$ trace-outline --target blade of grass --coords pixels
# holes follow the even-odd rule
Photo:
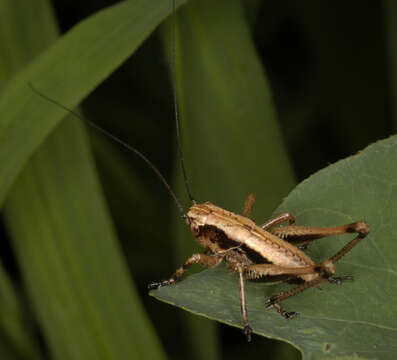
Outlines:
[[[0,320],[0,324],[1,342],[5,352],[8,348],[7,355],[3,354],[2,358],[13,359],[33,359],[31,360],[41,359],[41,355],[32,333],[31,325],[27,317],[26,308],[22,305],[17,293],[14,288],[8,276],[3,267],[3,263],[0,263],[0,309],[1,313]]]
[[[11,232],[14,246],[35,311],[53,355],[55,359],[124,359],[163,358],[161,348],[155,337],[127,273],[127,269],[116,240],[96,178],[92,160],[85,144],[86,139],[75,121],[69,120],[53,133],[33,157],[16,182],[6,204],[6,220]]]
[[[162,0],[133,0],[122,2],[97,13],[76,26],[40,56],[15,76],[2,91],[0,99],[0,150],[0,203],[2,203],[9,188],[16,176],[33,152],[65,115],[65,111],[38,97],[28,86],[31,82],[37,89],[72,109],[91,91],[124,61],[171,11],[170,2]],[[183,0],[176,2],[181,5]]]
[[[86,145],[86,140],[79,124],[69,118],[52,134],[35,154],[18,178],[8,197],[5,209],[6,224],[9,228],[18,261],[21,265],[23,277],[49,349],[55,359],[122,359],[163,358],[162,350],[144,313],[139,300],[127,274],[126,266],[120,252],[95,174],[94,165]],[[50,41],[55,34],[50,30],[39,32]],[[22,140],[23,133],[12,141]],[[23,11],[30,11],[27,6]]]
[[[27,7],[20,2],[6,1],[1,2],[0,17],[0,88],[4,86],[7,80],[34,56],[49,44],[49,40],[41,35],[41,31],[48,31],[52,33],[56,30],[48,0],[39,0],[32,6]],[[33,334],[31,324],[31,317],[20,298],[23,293],[16,291],[1,262],[0,264],[1,319],[0,324],[2,339],[15,354],[15,358],[28,359],[40,359],[41,355],[38,347],[37,340]],[[5,357],[8,358],[12,358],[10,351]],[[32,17],[36,19],[35,23],[31,21]]]

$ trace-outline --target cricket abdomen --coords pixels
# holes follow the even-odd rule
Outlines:
[[[223,209],[211,203],[207,202],[202,204],[196,204],[191,207],[187,215],[191,222],[191,227],[193,234],[198,234],[200,228],[208,226],[218,229],[224,233],[232,242],[248,248],[262,257],[264,262],[270,262],[276,265],[288,267],[301,267],[314,265],[314,263],[307,255],[291,244],[264,230],[259,227],[250,219]],[[314,275],[301,275],[300,277],[305,280],[311,279]],[[200,244],[203,245],[203,241],[198,239]]]

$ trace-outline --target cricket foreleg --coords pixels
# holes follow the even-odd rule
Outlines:
[[[292,243],[297,246],[304,246],[314,240],[329,236],[350,233],[359,233],[358,237],[364,238],[368,234],[369,230],[367,225],[364,222],[360,221],[354,223],[333,227],[320,227],[298,226],[294,225],[284,226],[278,227],[270,230],[271,233],[287,241]]]
[[[148,289],[156,289],[165,286],[173,284],[181,277],[188,268],[194,264],[200,264],[204,266],[209,268],[219,264],[222,260],[222,256],[214,256],[198,253],[193,255],[187,259],[183,265],[172,275],[170,279],[157,282],[153,282],[148,285]]]
[[[251,211],[256,199],[254,193],[253,195],[252,193],[248,195],[245,201],[242,213],[242,215],[246,217],[250,217]]]
[[[293,215],[291,213],[287,212],[285,212],[269,220],[260,226],[263,229],[267,231],[269,231],[269,229],[275,226],[287,221],[289,222],[289,225],[293,225],[295,223],[295,219]]]
[[[240,302],[241,314],[243,325],[243,331],[247,338],[247,341],[250,342],[251,340],[252,329],[249,325],[247,311],[246,295],[245,282],[245,277],[243,269],[240,267],[237,269],[239,277],[240,293]]]

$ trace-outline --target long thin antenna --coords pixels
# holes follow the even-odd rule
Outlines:
[[[42,93],[34,87],[32,83],[28,82],[30,88],[38,95],[48,101],[54,104],[68,112],[89,125],[110,139],[128,149],[133,152],[145,162],[154,172],[162,182],[172,197],[176,204],[180,212],[182,217],[187,221],[189,221],[182,206],[169,184],[164,177],[157,168],[148,158],[135,148],[96,124],[89,120],[84,118],[76,112],[70,109],[53,99],[49,97]]]
[[[180,126],[179,114],[178,105],[178,95],[176,75],[176,43],[175,39],[176,25],[176,9],[175,0],[172,0],[172,21],[171,44],[171,69],[172,77],[173,93],[174,113],[176,126],[176,130],[178,149],[179,156],[186,190],[189,198],[194,205],[196,202],[192,194],[185,167],[183,154],[181,141]]]

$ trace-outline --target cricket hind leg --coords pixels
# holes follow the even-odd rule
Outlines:
[[[273,307],[277,312],[287,320],[292,318],[299,313],[292,311],[287,311],[281,307],[279,303],[284,300],[290,297],[294,296],[307,289],[316,286],[320,283],[326,279],[320,276],[315,279],[304,283],[294,288],[287,291],[282,292],[277,295],[273,296],[266,301],[266,308],[269,308]]]
[[[345,229],[344,233],[356,232],[358,234],[354,239],[349,242],[333,256],[327,260],[324,261],[320,264],[314,266],[314,271],[320,275],[311,281],[307,281],[303,284],[274,296],[267,300],[267,307],[274,307],[277,312],[287,319],[291,318],[295,313],[288,312],[281,307],[279,303],[288,298],[294,296],[307,289],[316,286],[323,281],[327,280],[331,283],[339,285],[345,280],[352,280],[351,276],[334,277],[334,264],[339,260],[363,239],[369,234],[369,227],[364,222],[360,221],[352,224],[344,225]]]
[[[368,226],[364,222],[360,221],[358,222],[352,223],[340,226],[332,227],[317,227],[303,226],[291,225],[278,227],[273,229],[269,230],[271,233],[284,240],[289,242],[298,247],[307,247],[309,243],[317,239],[321,238],[335,235],[339,235],[349,233],[357,233],[359,234],[367,229],[369,232]]]
[[[283,300],[296,295],[305,290],[312,287],[317,287],[317,285],[323,281],[331,279],[335,271],[333,263],[329,260],[326,260],[321,263],[314,265],[304,267],[294,268],[286,268],[288,273],[297,276],[301,275],[310,274],[317,275],[311,280],[305,281],[304,283],[297,286],[289,290],[282,292],[277,295],[273,296],[266,301],[267,308],[272,307],[281,315],[286,319],[291,319],[299,313],[292,311],[286,311],[279,303]]]
[[[266,301],[266,307],[268,308],[272,307],[282,316],[286,319],[291,319],[299,313],[292,311],[287,311],[281,307],[280,302],[290,297],[292,297],[308,289],[313,287],[317,287],[320,283],[327,280],[332,283],[340,285],[343,280],[352,279],[352,276],[334,277],[332,276],[333,272],[333,263],[329,260],[327,260],[322,263],[318,265],[314,266],[315,272],[320,272],[319,276],[312,280],[303,283],[289,290],[280,293],[270,298]],[[332,271],[328,270],[331,265]]]
[[[334,263],[338,261],[355,246],[363,239],[369,234],[370,230],[366,223],[362,221],[346,225],[344,226],[347,227],[345,232],[350,233],[357,233],[358,235],[352,240],[348,243],[339,251],[332,257],[331,256],[330,261]]]
[[[247,277],[251,279],[256,279],[263,276],[292,275],[295,276],[311,274],[316,274],[318,270],[316,269],[317,267],[323,269],[320,271],[327,271],[327,264],[322,263],[318,265],[311,265],[303,267],[292,267],[280,266],[272,264],[256,264],[246,267]],[[295,295],[309,287],[317,285],[316,284],[310,285],[308,281],[297,287],[293,289],[275,296],[274,296],[267,301],[267,307],[274,307],[276,311],[286,319],[290,319],[297,315],[297,313],[293,311],[285,311],[279,304],[279,302],[284,299],[284,296],[289,297]],[[320,279],[319,283],[325,279],[319,277],[315,280]]]
[[[361,221],[355,223],[349,224],[351,226],[347,232],[356,232],[358,235],[352,240],[348,243],[340,250],[333,256],[329,259],[333,264],[338,261],[363,239],[369,234],[370,230],[366,223]],[[332,276],[328,278],[328,281],[334,284],[340,285],[345,280],[351,280],[354,278],[348,275],[347,276],[335,277]]]
[[[181,278],[185,271],[189,268],[194,264],[200,264],[208,268],[213,267],[217,265],[222,261],[223,257],[221,256],[213,256],[200,253],[197,253],[188,258],[182,266],[176,270],[174,274],[167,280],[157,282],[153,282],[148,285],[148,289],[157,289],[161,287],[173,284],[180,278]]]

